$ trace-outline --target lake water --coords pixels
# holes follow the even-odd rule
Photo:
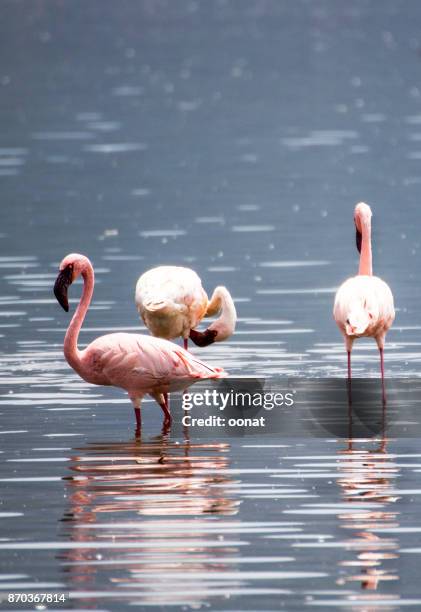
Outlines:
[[[39,0],[32,3],[13,0],[2,3],[0,71],[0,598],[10,592],[66,592],[72,609],[119,610],[130,606],[222,610],[421,610],[419,567],[421,551],[421,453],[417,438],[293,436],[286,431],[266,437],[196,438],[179,431],[161,432],[161,412],[152,401],[145,401],[143,434],[136,438],[131,405],[122,391],[85,384],[65,362],[61,347],[69,319],[51,295],[58,263],[70,251],[88,254],[97,272],[94,299],[81,333],[81,345],[110,330],[141,331],[134,303],[134,285],[142,271],[162,263],[191,266],[199,273],[208,292],[221,283],[230,288],[240,314],[236,334],[227,342],[193,352],[236,375],[273,378],[346,376],[346,355],[331,313],[335,289],[358,265],[352,216],[355,203],[363,199],[372,205],[374,270],[393,288],[398,315],[385,345],[388,378],[418,378],[421,373],[420,171],[421,157],[421,5],[401,0],[334,2],[320,0],[164,1]],[[356,377],[378,377],[379,363],[374,342],[356,342],[352,370]],[[71,310],[77,304],[82,284],[71,288]]]

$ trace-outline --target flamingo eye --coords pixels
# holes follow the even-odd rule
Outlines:
[[[346,321],[346,324],[350,325],[350,322],[348,318]]]

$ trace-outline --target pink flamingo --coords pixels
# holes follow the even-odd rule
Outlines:
[[[154,336],[172,340],[180,336],[184,338],[184,348],[187,349],[189,336],[196,345],[202,347],[207,346],[215,342],[222,342],[234,333],[237,319],[236,310],[232,297],[226,287],[220,286],[216,287],[210,300],[202,286],[200,277],[190,268],[174,266],[161,266],[149,270],[140,276],[137,282],[135,296],[136,305],[139,313],[144,323]],[[219,317],[203,333],[195,329],[204,317],[216,316],[219,312]]]
[[[348,358],[348,379],[351,380],[351,354],[353,343],[356,338],[367,336],[374,337],[380,352],[381,376],[384,384],[384,353],[385,337],[395,318],[393,295],[388,285],[381,279],[373,275],[372,268],[371,229],[371,221],[372,213],[370,207],[364,203],[358,203],[355,209],[354,216],[357,248],[360,253],[360,259],[358,275],[347,279],[338,289],[335,299],[333,313],[336,322],[344,337]]]
[[[83,379],[92,384],[117,386],[126,390],[133,404],[138,430],[141,425],[141,401],[144,395],[148,394],[156,400],[164,412],[164,425],[170,425],[171,416],[165,396],[168,392],[182,390],[202,379],[214,379],[226,376],[222,368],[214,368],[199,360],[180,347],[166,340],[138,334],[120,333],[107,334],[96,339],[80,352],[77,345],[79,333],[92,298],[94,286],[94,270],[88,258],[79,254],[70,254],[61,261],[59,273],[54,286],[54,293],[58,301],[65,311],[69,310],[67,291],[72,282],[81,275],[84,283],[82,296],[65,336],[64,345],[64,354],[68,363]]]

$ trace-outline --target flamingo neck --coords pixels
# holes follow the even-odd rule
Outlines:
[[[361,224],[362,232],[361,230],[362,237],[360,258],[358,275],[365,275],[372,276],[373,272],[372,267],[372,259],[371,236],[371,220],[363,220]]]
[[[77,347],[79,333],[92,298],[94,285],[94,273],[93,269],[90,265],[83,270],[82,275],[84,282],[82,296],[77,308],[66,333],[64,343],[64,354],[69,365],[79,373],[82,368],[81,359],[81,352]]]
[[[224,339],[230,336],[234,332],[237,318],[235,306],[231,296],[227,289],[225,287],[219,286],[214,291],[208,307],[208,312],[215,313],[220,312],[219,318],[211,325],[209,329],[219,330],[218,339]]]

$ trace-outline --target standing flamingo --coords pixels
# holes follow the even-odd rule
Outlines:
[[[384,353],[385,337],[395,318],[393,295],[388,285],[372,273],[371,222],[372,213],[370,207],[364,203],[358,203],[355,209],[354,218],[356,229],[356,240],[357,248],[360,253],[360,259],[358,275],[347,279],[338,289],[335,299],[333,313],[336,322],[344,337],[348,358],[348,379],[351,380],[351,354],[353,343],[356,338],[367,336],[374,337],[380,352],[381,376],[384,385]]]
[[[70,285],[81,274],[84,282],[82,296],[65,336],[64,345],[64,355],[71,367],[85,380],[93,384],[117,386],[126,390],[133,404],[138,428],[141,424],[141,400],[146,393],[152,396],[162,408],[165,416],[164,421],[165,425],[170,425],[171,415],[164,395],[171,391],[181,390],[202,379],[214,379],[226,376],[222,368],[214,368],[197,359],[180,347],[165,340],[144,335],[124,333],[112,333],[97,338],[84,349],[80,351],[77,345],[79,333],[92,298],[94,286],[94,271],[91,263],[87,257],[75,253],[65,256],[60,265],[60,270],[54,286],[54,293],[58,301],[65,311],[69,310],[67,292]]]
[[[142,319],[153,335],[167,339],[173,339],[180,336],[184,338],[184,348],[187,348],[189,336],[196,345],[203,347],[226,339],[234,333],[236,322],[236,310],[231,295],[225,287],[221,286],[216,287],[210,301],[202,286],[200,278],[192,269],[173,266],[161,266],[152,269],[141,275],[136,285],[135,298],[137,308]],[[209,326],[203,333],[194,329],[204,317],[213,316],[220,312],[220,317]]]

